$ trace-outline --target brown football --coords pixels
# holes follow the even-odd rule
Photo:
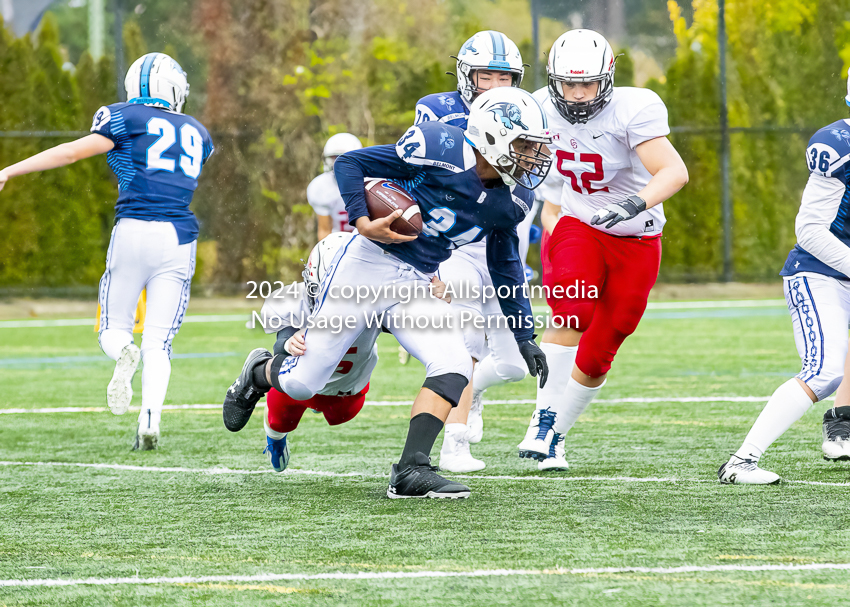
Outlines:
[[[366,196],[366,201],[370,219],[374,220],[385,217],[400,208],[404,213],[390,225],[390,229],[399,234],[409,236],[418,236],[422,230],[422,217],[419,206],[410,194],[397,184],[385,179],[367,179],[365,184]]]

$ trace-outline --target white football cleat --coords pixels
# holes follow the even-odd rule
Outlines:
[[[835,407],[825,412],[823,420],[823,437],[822,450],[824,459],[830,461],[845,461],[850,460],[850,407]]]
[[[483,439],[483,396],[486,390],[477,390],[473,389],[472,403],[467,422],[468,430],[468,439],[470,443],[477,444]]]
[[[769,485],[780,483],[781,479],[778,475],[772,472],[759,468],[757,460],[749,459],[743,459],[733,454],[729,461],[722,465],[718,472],[719,481],[723,484]]]
[[[555,433],[550,447],[549,456],[545,459],[538,462],[538,470],[543,471],[563,471],[568,470],[569,466],[565,458],[565,435],[561,434]]]
[[[116,363],[113,376],[107,387],[107,403],[111,412],[116,415],[123,415],[129,408],[133,396],[132,381],[141,359],[140,349],[133,342],[123,348]]]
[[[160,437],[159,427],[145,428],[140,425],[137,431],[136,439],[134,443],[133,450],[138,450],[142,451],[149,450],[154,450],[158,448]]]
[[[519,458],[531,458],[539,461],[543,461],[548,458],[552,442],[555,434],[553,429],[556,413],[547,408],[547,409],[536,410],[532,416],[525,438],[518,446],[519,454]]]
[[[472,472],[484,469],[486,465],[483,461],[474,458],[471,454],[467,427],[462,424],[457,424],[462,427],[459,431],[449,427],[456,424],[448,424],[445,429],[444,438],[440,454],[439,466],[440,470],[457,473]]]

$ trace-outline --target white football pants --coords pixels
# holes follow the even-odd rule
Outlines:
[[[280,385],[289,396],[296,400],[307,400],[324,388],[352,344],[367,326],[367,322],[380,321],[381,314],[386,312],[383,324],[389,328],[403,348],[425,365],[427,378],[456,372],[470,379],[472,368],[452,306],[429,295],[430,277],[382,249],[363,236],[357,235],[336,255],[323,280],[317,302],[309,320],[314,324],[305,333],[306,353],[299,357],[289,357],[282,366],[279,376]],[[370,295],[358,303],[355,294],[358,287],[379,290],[378,298]]]
[[[796,346],[802,361],[802,371],[796,376],[810,387],[820,401],[828,397],[838,388],[843,377],[845,360],[848,349],[848,325],[850,321],[850,283],[823,275],[806,273],[784,278],[784,289],[786,300],[792,319]]]
[[[440,265],[438,275],[441,280],[451,287],[453,292],[464,296],[453,298],[451,305],[468,312],[462,319],[468,318],[470,312],[474,317],[483,317],[483,326],[476,327],[474,323],[468,320],[462,325],[464,339],[468,354],[479,362],[486,356],[488,347],[500,371],[499,375],[509,381],[519,381],[525,377],[527,366],[522,357],[512,331],[509,328],[497,298],[491,297],[484,301],[484,288],[491,289],[493,285],[486,262],[486,248],[477,243],[459,248],[452,252],[452,256]]]
[[[173,225],[168,222],[157,222],[123,218],[114,226],[107,255],[106,270],[100,282],[99,301],[101,308],[99,341],[103,352],[116,361],[125,346],[132,343],[135,311],[142,289],[147,289],[146,310],[141,348],[143,365],[142,378],[142,411],[139,418],[153,410],[158,422],[170,378],[172,342],[182,323],[189,300],[191,280],[195,269],[196,241],[180,245]]]

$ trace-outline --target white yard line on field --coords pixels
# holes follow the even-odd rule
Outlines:
[[[800,565],[786,564],[764,565],[726,565],[659,567],[554,568],[550,569],[502,569],[459,571],[396,571],[374,572],[363,571],[350,573],[336,572],[309,574],[293,573],[273,574],[164,577],[130,577],[63,579],[14,579],[0,580],[0,587],[31,587],[92,585],[96,586],[133,585],[189,584],[235,582],[311,581],[326,580],[383,580],[437,578],[470,578],[620,574],[636,573],[651,574],[714,573],[762,572],[785,571],[789,572],[850,570],[850,563],[813,563]]]
[[[0,461],[0,466],[61,467],[143,472],[204,474],[211,475],[253,475],[274,473],[272,469],[252,470],[230,469],[226,467],[198,468],[143,466],[120,464],[96,463]],[[703,479],[664,477],[591,476],[566,476],[556,473],[550,473],[546,475],[530,475],[526,476],[450,474],[445,475],[453,478],[494,481],[558,481],[565,482],[584,481],[622,483],[666,483],[677,484],[718,483],[712,479]],[[336,472],[294,469],[290,468],[280,475],[283,479],[287,476],[307,476],[345,478],[388,478],[388,474],[372,474],[364,472]],[[850,487],[850,482],[832,482],[796,480],[783,482],[787,484],[844,487]]]
[[[766,300],[697,301],[673,302],[650,302],[647,306],[647,310],[688,310],[730,308],[764,308],[783,307],[787,305],[784,299],[770,299]],[[89,318],[34,320],[18,320],[0,321],[0,329],[62,327],[95,325],[94,315]],[[247,311],[242,314],[212,315],[188,315],[183,321],[188,323],[197,322],[205,323],[247,321],[251,319],[251,313]],[[548,306],[534,306],[534,312],[548,311]]]
[[[600,399],[595,399],[594,404],[607,404],[630,403],[644,404],[663,403],[711,403],[736,402],[743,403],[752,402],[756,403],[767,402],[770,396],[741,396],[720,395],[716,396],[696,397],[639,397]],[[0,414],[36,414],[104,412],[108,409],[104,407],[48,407],[44,408],[18,408],[0,409]],[[163,410],[212,410],[221,408],[222,404],[183,404],[179,405],[164,405]],[[523,405],[536,403],[535,399],[506,399],[502,400],[484,400],[484,405]],[[412,405],[413,401],[409,400],[398,401],[366,401],[365,406],[390,407],[398,406],[403,407]],[[257,407],[264,407],[266,403],[259,403]],[[833,396],[824,400],[834,400]],[[138,411],[138,407],[130,409]]]

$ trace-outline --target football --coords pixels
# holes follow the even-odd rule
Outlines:
[[[366,200],[369,216],[372,220],[386,217],[400,208],[404,213],[390,225],[390,229],[399,234],[409,236],[416,236],[422,232],[422,218],[419,206],[410,194],[398,185],[388,180],[382,179],[368,179],[365,185],[366,193]]]

